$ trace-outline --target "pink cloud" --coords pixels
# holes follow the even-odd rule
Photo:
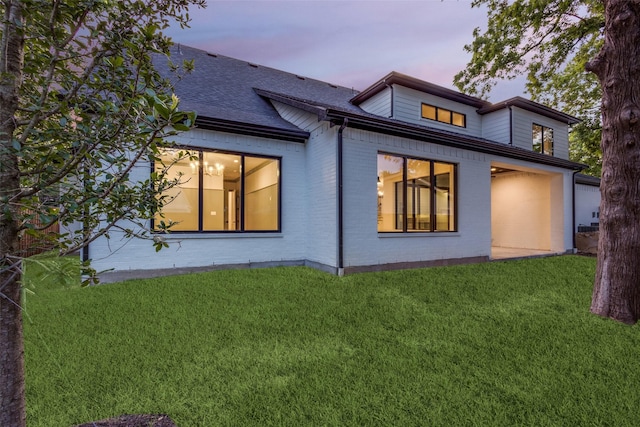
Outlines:
[[[361,90],[393,70],[401,72],[451,88],[453,76],[465,66],[470,57],[462,47],[472,41],[472,32],[475,27],[484,25],[486,16],[483,10],[472,9],[469,1],[262,1],[210,1],[207,9],[192,12],[192,28],[184,31],[171,30],[170,34],[175,41],[217,53]]]

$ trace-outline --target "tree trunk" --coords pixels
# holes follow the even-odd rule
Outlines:
[[[640,6],[640,0],[605,0],[605,40],[602,50],[594,60],[587,64],[587,70],[596,73],[603,88],[602,113],[602,169],[599,242],[598,247],[598,260],[591,307],[593,313],[629,324],[636,324],[640,314]]]
[[[24,350],[22,330],[20,271],[14,260],[8,257],[13,253],[17,243],[17,216],[19,205],[14,198],[20,190],[18,155],[14,146],[15,116],[18,106],[18,95],[22,77],[24,39],[22,31],[23,24],[22,3],[17,1],[4,1],[4,13],[0,35],[0,104],[0,379],[0,426],[22,427],[26,426],[24,367]]]
[[[22,329],[22,321],[21,308],[16,304],[20,304],[20,282],[15,278],[6,283],[8,274],[0,274],[0,280],[7,284],[1,292],[5,295],[0,298],[0,376],[2,380],[0,384],[0,425],[22,427],[26,426],[24,367],[24,351]]]

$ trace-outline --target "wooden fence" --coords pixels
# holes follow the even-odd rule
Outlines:
[[[23,231],[19,237],[18,248],[18,254],[23,257],[26,257],[42,253],[50,250],[54,248],[55,242],[45,237],[35,237]],[[42,231],[42,233],[46,235],[59,233],[59,224],[56,222]],[[43,225],[36,216],[33,220],[34,225],[38,227]]]

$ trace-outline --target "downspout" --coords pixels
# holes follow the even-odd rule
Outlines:
[[[87,243],[84,247],[83,245],[82,252],[81,261],[84,262],[88,261],[89,259],[89,243]]]
[[[394,118],[394,89],[393,85],[391,85],[385,82],[386,86],[390,89],[390,113],[389,118]]]
[[[512,106],[510,105],[508,106],[509,112],[509,145],[513,146],[513,115]]]
[[[577,173],[581,172],[583,169],[578,169],[573,172],[572,177],[572,241],[573,251],[577,253],[576,239],[576,235],[577,231],[576,226],[576,178]],[[567,123],[570,130],[571,128],[571,123]]]
[[[571,189],[571,193],[573,196],[573,200],[571,200],[572,205],[571,207],[573,216],[572,221],[573,229],[571,230],[573,238],[573,250],[576,251],[576,231],[577,233],[576,226],[576,175],[582,171],[582,168],[577,170],[573,171],[573,188]]]
[[[344,276],[344,238],[343,215],[343,132],[348,123],[348,119],[345,117],[338,131],[337,150],[337,168],[338,190],[337,211],[338,209],[338,259],[337,272],[338,276]]]

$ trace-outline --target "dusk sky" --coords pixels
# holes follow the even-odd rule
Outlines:
[[[282,1],[270,0],[248,1],[243,0],[225,1],[209,0],[207,9],[191,10],[192,21],[190,29],[173,28],[168,33],[176,42],[208,51],[348,87],[363,90],[393,70],[453,89],[453,76],[465,67],[471,56],[462,49],[473,40],[473,28],[486,26],[486,13],[485,9],[471,8],[471,0],[450,1],[428,0],[399,1],[339,0],[298,0]],[[517,82],[503,82],[491,93],[490,100],[495,102],[522,94],[522,85]]]

